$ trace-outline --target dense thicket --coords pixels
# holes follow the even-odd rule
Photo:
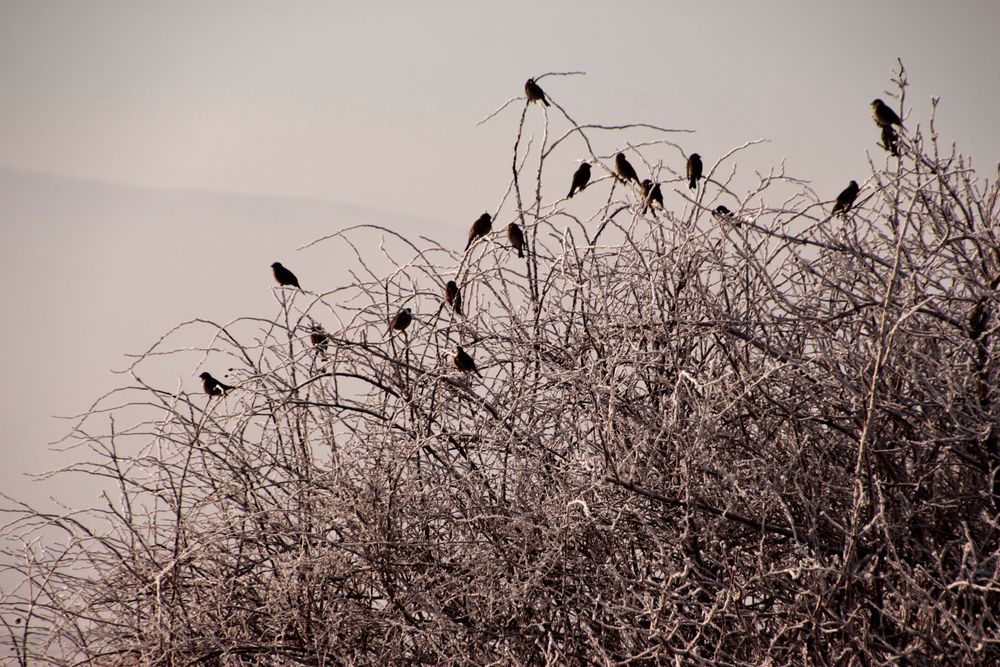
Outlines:
[[[369,228],[347,230],[322,241],[338,251],[356,247],[361,268],[344,287],[321,293],[279,288],[274,318],[183,324],[136,361],[131,385],[99,401],[74,432],[82,459],[75,469],[113,482],[105,507],[56,517],[21,508],[9,514],[6,534],[22,536],[27,549],[4,557],[26,584],[7,593],[0,608],[9,646],[20,662],[183,665],[484,664],[994,664],[999,659],[997,306],[1000,254],[997,182],[978,179],[965,156],[940,147],[934,125],[908,120],[897,159],[871,144],[871,169],[858,200],[844,217],[830,217],[833,193],[820,200],[803,183],[772,173],[737,191],[744,149],[705,162],[705,180],[692,192],[682,172],[689,140],[658,128],[578,126],[552,96],[555,78],[538,77],[553,107],[525,102],[514,144],[510,188],[494,214],[494,233],[463,254],[464,238],[439,245]],[[143,365],[185,354],[173,341],[192,333],[202,338],[204,368],[223,370],[235,390],[218,398],[143,383]],[[663,188],[667,206],[644,209],[639,188],[613,179],[616,150]],[[586,194],[564,199],[577,157],[595,162]],[[456,343],[473,355],[484,379],[457,371],[449,359]],[[502,232],[514,220],[526,231],[527,259],[517,259]],[[455,315],[441,298],[446,280],[457,279],[466,315]],[[414,310],[414,324],[389,336],[386,319],[406,305]],[[590,151],[623,132],[644,139],[605,154]],[[325,352],[309,339],[314,322],[330,334]],[[533,121],[543,130],[534,141],[522,130]]]

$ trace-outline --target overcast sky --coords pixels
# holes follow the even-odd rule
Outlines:
[[[412,2],[98,1],[3,0],[0,4],[0,171],[3,294],[0,357],[4,363],[4,458],[15,461],[1,477],[38,464],[29,455],[63,428],[46,416],[79,411],[116,382],[107,369],[124,366],[122,354],[146,348],[157,333],[186,318],[268,314],[272,306],[268,263],[279,258],[314,285],[337,267],[293,251],[328,228],[365,218],[364,209],[392,212],[385,222],[460,239],[475,216],[499,202],[509,178],[512,133],[520,105],[478,128],[475,122],[517,94],[528,76],[551,71],[584,71],[587,75],[544,80],[546,91],[581,122],[641,122],[696,131],[676,138],[688,152],[698,151],[707,162],[752,138],[771,142],[747,155],[745,168],[765,170],[784,159],[788,170],[831,198],[850,180],[867,178],[867,151],[883,159],[867,104],[888,89],[898,56],[910,76],[907,127],[926,123],[932,94],[942,97],[937,124],[942,137],[972,155],[981,175],[994,177],[999,155],[1000,2],[995,0],[863,2]],[[253,194],[246,207],[155,190]],[[265,197],[302,198],[353,205],[357,209],[303,207]],[[64,176],[106,184],[95,188],[49,177]],[[566,186],[578,156],[566,155]],[[193,391],[192,368],[177,372]]]

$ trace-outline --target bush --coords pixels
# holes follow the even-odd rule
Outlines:
[[[900,158],[877,150],[855,206],[838,218],[802,182],[773,173],[736,196],[737,161],[750,144],[706,164],[705,180],[690,192],[684,174],[643,156],[678,148],[671,131],[645,126],[613,128],[576,124],[548,93],[552,108],[525,102],[514,144],[511,183],[487,240],[420,245],[386,229],[353,228],[320,241],[356,248],[361,267],[350,284],[325,294],[275,288],[281,302],[273,319],[246,318],[221,327],[202,320],[179,326],[134,363],[132,385],[100,400],[72,433],[87,456],[75,469],[110,480],[119,495],[105,507],[59,517],[15,506],[5,531],[27,547],[5,559],[26,583],[2,599],[2,618],[19,663],[174,664],[924,664],[994,664],[998,659],[1000,488],[997,415],[996,305],[1000,271],[998,187],[977,178],[967,157],[941,148],[932,117],[926,130],[912,121],[899,139]],[[145,365],[185,353],[175,338],[204,333],[203,358],[227,359],[234,391],[219,399],[148,385],[138,378]],[[668,206],[645,208],[637,187],[614,180],[613,155],[595,154],[591,145],[626,130],[646,134],[643,143],[620,149],[664,188]],[[580,199],[566,200],[574,147],[594,163],[592,188],[608,195],[584,220]],[[527,236],[526,261],[512,253],[500,222],[516,221]],[[456,370],[449,357],[456,343],[472,354],[484,379]],[[441,297],[451,277],[461,286],[465,316],[454,314]],[[414,324],[390,335],[386,320],[404,305],[414,308]],[[330,332],[325,351],[309,339],[313,322]],[[544,124],[540,145],[523,137],[532,117]],[[903,108],[906,76],[899,69],[899,109]],[[37,538],[55,527],[64,537]]]

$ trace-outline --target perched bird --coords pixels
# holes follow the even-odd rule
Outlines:
[[[294,274],[279,262],[275,262],[270,266],[273,270],[274,277],[280,286],[293,286],[301,290],[298,280]]]
[[[389,322],[391,330],[399,331],[403,331],[412,323],[412,316],[410,307],[402,309],[391,318]]]
[[[478,377],[482,377],[473,359],[469,354],[465,352],[461,346],[457,346],[453,359],[453,362],[456,368],[465,373],[474,372]]]
[[[445,292],[445,298],[447,303],[457,315],[462,316],[462,298],[459,288],[454,280],[449,280],[446,285]]]
[[[689,179],[689,189],[697,189],[697,181],[702,178],[703,170],[703,166],[701,156],[696,153],[692,153],[688,159],[686,167],[687,178]]]
[[[540,101],[546,106],[551,106],[547,100],[544,92],[541,87],[537,84],[533,78],[529,78],[526,82],[524,87],[526,96],[528,98],[529,102]]]
[[[313,325],[310,329],[310,342],[313,348],[325,356],[329,342],[329,336],[320,325]]]
[[[969,319],[969,335],[972,340],[976,340],[982,336],[986,329],[991,314],[988,302],[985,298],[980,298],[974,307]]]
[[[663,209],[664,203],[662,194],[659,183],[655,184],[649,179],[646,179],[641,182],[640,188],[644,204],[642,212],[645,213],[649,207],[653,202],[657,202]]]
[[[468,238],[468,242],[465,250],[467,251],[474,241],[481,237],[484,237],[490,233],[492,229],[491,215],[485,211],[473,224],[469,231]]]
[[[835,215],[839,213],[843,216],[847,213],[854,203],[856,198],[859,193],[860,189],[856,181],[851,180],[848,186],[837,196],[835,204],[830,215]]]
[[[513,249],[517,250],[519,258],[524,258],[524,249],[525,241],[523,232],[519,226],[513,222],[508,225],[507,233],[509,241]]]
[[[571,199],[576,191],[583,191],[591,178],[591,165],[587,162],[582,162],[574,174],[572,179],[571,188],[567,197]]]
[[[616,169],[619,176],[623,181],[633,180],[638,184],[640,181],[636,172],[632,165],[627,160],[623,153],[618,153],[615,158]]]
[[[209,372],[202,372],[199,377],[201,378],[204,392],[210,396],[223,396],[234,387],[225,384],[216,379]]]
[[[898,142],[898,135],[891,125],[886,125],[881,128],[881,134],[882,146],[895,157],[899,157]]]
[[[740,219],[735,218],[732,212],[725,205],[719,205],[713,210],[713,214],[718,218],[730,222],[735,227],[739,227],[741,223]]]
[[[871,102],[872,116],[876,123],[881,127],[890,127],[893,125],[898,125],[902,128],[904,127],[899,116],[887,105],[880,99],[876,99]]]

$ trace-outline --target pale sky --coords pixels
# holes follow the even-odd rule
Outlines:
[[[899,56],[910,76],[907,127],[927,123],[930,96],[941,96],[937,126],[946,143],[957,142],[984,176],[994,178],[999,157],[1000,2],[995,0],[855,2],[416,2],[98,1],[1,0],[0,5],[0,172],[7,170],[0,196],[0,265],[5,286],[0,351],[4,371],[3,420],[7,425],[2,488],[18,470],[38,469],[37,451],[66,428],[47,417],[79,411],[119,380],[107,372],[171,325],[197,315],[219,319],[272,312],[270,262],[280,258],[306,283],[343,282],[329,261],[293,250],[332,228],[365,216],[355,210],[253,198],[244,217],[239,206],[155,191],[189,190],[328,201],[397,214],[386,222],[461,241],[470,222],[499,202],[509,179],[512,138],[520,104],[479,128],[476,122],[522,90],[526,77],[552,71],[584,71],[586,76],[545,79],[544,89],[580,122],[642,122],[697,131],[675,139],[710,164],[714,157],[751,139],[771,140],[745,157],[744,169],[766,171],[784,158],[788,172],[832,198],[850,180],[867,178],[867,151],[882,159],[868,102],[884,95]],[[44,178],[22,180],[11,171],[71,177],[116,186],[104,189]],[[198,385],[187,367],[177,371],[192,392]],[[565,190],[578,155],[566,155]]]

